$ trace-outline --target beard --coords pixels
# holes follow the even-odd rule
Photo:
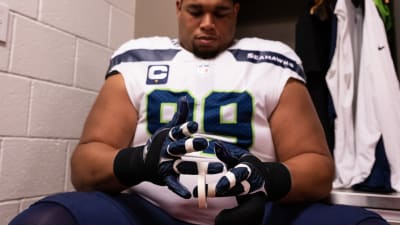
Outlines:
[[[202,50],[196,47],[194,47],[193,50],[193,54],[198,57],[204,59],[209,59],[214,58],[221,52],[218,50]]]
[[[221,51],[221,49],[217,47],[217,48],[210,49],[208,48],[202,48],[198,46],[194,43],[192,43],[193,49],[192,48],[192,53],[196,56],[203,59],[208,59],[215,58]]]

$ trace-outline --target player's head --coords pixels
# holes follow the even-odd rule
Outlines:
[[[240,6],[237,0],[176,0],[176,4],[179,30],[179,39],[182,46],[189,51],[193,52],[197,56],[203,58],[213,58],[219,53],[227,48],[232,44],[235,35],[237,18]]]

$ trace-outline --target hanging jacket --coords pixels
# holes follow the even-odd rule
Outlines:
[[[334,187],[350,187],[365,180],[369,175],[375,160],[375,151],[379,141],[382,139],[391,171],[391,184],[396,191],[400,191],[400,139],[398,135],[400,131],[400,87],[397,78],[387,39],[384,25],[374,4],[373,0],[365,0],[364,9],[364,15],[348,0],[338,0],[335,10],[338,20],[338,33],[335,54],[326,78],[332,97],[337,115],[335,122],[335,159],[337,176],[334,182]]]

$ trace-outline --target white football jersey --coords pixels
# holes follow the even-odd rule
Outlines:
[[[117,72],[122,74],[132,103],[137,110],[139,118],[135,136],[133,142],[133,146],[143,145],[152,133],[170,120],[175,111],[178,98],[184,95],[188,97],[191,112],[190,119],[199,122],[199,131],[197,135],[231,142],[246,148],[263,161],[276,161],[274,146],[271,135],[268,119],[278,103],[281,94],[289,78],[293,78],[304,81],[304,75],[299,58],[295,54],[293,50],[280,42],[264,40],[256,38],[247,38],[236,41],[230,48],[212,59],[201,59],[181,47],[177,40],[164,37],[151,37],[138,39],[130,41],[121,46],[114,54],[112,58],[109,74]],[[208,199],[208,206],[205,210],[198,208],[197,199],[193,198],[188,200],[181,198],[164,187],[159,186],[146,182],[130,188],[177,218],[194,224],[213,224],[215,216],[223,209],[233,207],[237,204],[235,198],[231,197]],[[197,176],[181,176],[181,182],[191,190],[196,184]],[[207,183],[215,182],[222,174],[216,175],[207,175]],[[212,154],[212,148],[206,151]]]

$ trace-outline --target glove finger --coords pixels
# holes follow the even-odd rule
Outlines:
[[[216,191],[216,184],[206,184],[206,189],[207,197],[222,197],[235,196],[247,194],[249,191],[250,186],[248,182],[247,181],[243,181],[243,182],[239,184],[234,186],[234,187],[223,193],[219,192]],[[198,186],[195,186],[193,190],[193,196],[197,198],[198,196]]]
[[[207,174],[215,174],[223,172],[224,168],[224,165],[222,163],[218,162],[210,162],[208,165],[208,169]]]
[[[251,155],[249,151],[248,150],[232,144],[220,141],[216,141],[214,149],[218,158],[222,161],[227,164],[228,168],[231,168],[237,164],[240,160],[242,158],[247,155]]]
[[[204,150],[208,147],[208,143],[207,139],[198,137],[200,138],[187,138],[178,140],[170,143],[168,146],[166,150],[166,154],[172,157],[179,157],[187,153]]]
[[[170,131],[169,136],[172,140],[176,140],[190,136],[198,130],[198,126],[197,122],[191,121],[190,121],[181,125],[173,127]]]
[[[237,166],[233,168],[229,171],[222,177],[220,179],[217,183],[216,188],[216,192],[220,194],[224,194],[225,193],[237,185],[244,181],[250,176],[251,172],[251,171],[250,167],[244,164],[238,164]]]
[[[178,176],[169,175],[171,176],[165,176],[164,180],[168,188],[175,193],[183,198],[188,199],[191,197],[191,194],[189,190],[178,181]]]
[[[214,146],[215,146],[214,148],[217,158],[226,164],[228,168],[231,168],[238,164],[239,160],[239,159],[234,157],[226,147],[224,143],[222,142],[217,141]]]
[[[152,138],[148,140],[147,144],[146,145],[150,146],[146,149],[145,147],[144,154],[145,164],[150,167],[153,167],[159,163],[160,159],[160,155],[162,150],[160,146],[162,146],[166,139],[168,134],[168,128],[162,128],[164,129],[159,129],[152,137]]]
[[[215,192],[215,196],[219,197],[224,196],[236,196],[245,194],[249,193],[250,187],[250,185],[248,181],[245,180],[235,185],[232,187],[227,188],[229,189],[221,189],[217,188],[218,184],[216,184]]]
[[[177,112],[175,112],[175,113],[172,120],[165,126],[170,127],[171,127],[182,124],[187,121],[187,120],[189,113],[189,106],[187,98],[187,96],[183,96],[179,98],[177,102]]]
[[[230,209],[225,209],[220,212],[217,216],[215,220],[215,225],[220,225],[243,224],[261,224],[263,221],[265,206],[267,202],[267,198],[263,192],[258,192],[256,193],[239,197],[238,198],[239,205],[237,207]]]
[[[198,171],[197,162],[193,161],[190,161],[176,160],[174,164],[174,169],[176,173],[181,174],[197,175],[198,173]],[[207,174],[215,174],[223,172],[224,166],[222,163],[216,162],[210,162],[208,165]]]

